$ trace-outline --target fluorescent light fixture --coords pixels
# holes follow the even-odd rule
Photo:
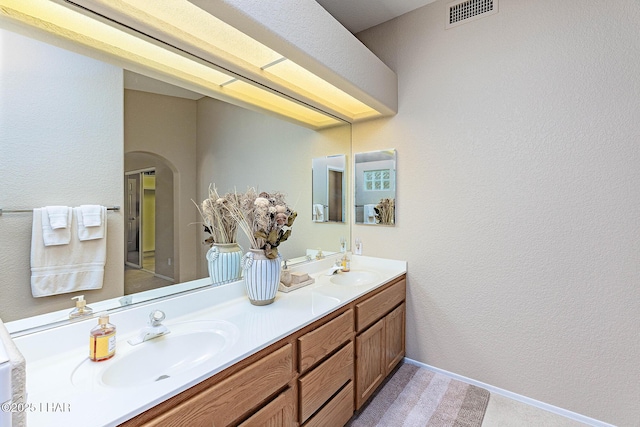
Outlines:
[[[353,97],[322,79],[290,60],[284,58],[274,64],[264,68],[265,72],[286,81],[300,89],[305,91],[308,97],[316,100],[321,104],[329,106],[334,110],[339,111],[343,114],[349,116],[352,120],[363,119],[378,115],[380,114],[375,110]]]
[[[0,0],[0,19],[13,24],[25,25],[30,29],[36,29],[57,37],[65,46],[78,45],[90,48],[100,56],[131,70],[149,75],[164,81],[248,108],[268,113],[314,128],[333,126],[344,122],[335,117],[257,84],[252,84],[240,76],[221,68],[216,65],[134,31],[77,11],[50,0]],[[227,50],[239,50],[245,54],[238,62],[244,66],[258,68],[263,64],[271,64],[283,57],[186,1],[168,0],[141,1],[137,0],[109,0],[104,6],[117,7],[123,13],[138,19],[144,19],[148,25],[157,25],[193,42],[195,36],[198,40],[202,49],[224,55],[231,55]],[[202,39],[217,40],[215,46]]]
[[[99,12],[105,12],[154,29],[157,35],[168,35],[174,39],[218,57],[286,88],[352,121],[379,115],[377,111],[268,47],[186,0],[67,0]]]

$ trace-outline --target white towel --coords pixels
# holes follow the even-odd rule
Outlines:
[[[69,207],[65,206],[46,206],[45,208],[47,212],[50,227],[54,230],[63,228],[67,228],[70,226]]]
[[[104,218],[102,214],[102,206],[98,205],[81,205],[80,208],[84,225],[84,227],[94,227],[101,226]]]
[[[39,228],[41,231],[43,246],[68,245],[71,238],[71,233],[72,211],[70,207],[66,207],[50,206],[52,207],[37,208],[33,210],[34,222],[37,215],[39,221]],[[49,214],[49,208],[52,208],[54,223],[57,228],[53,228],[51,221],[51,217]],[[64,222],[59,215],[66,209]],[[68,225],[64,227],[59,227],[63,222]]]
[[[321,204],[314,204],[313,207],[313,221],[318,222],[324,222],[324,206]]]
[[[69,226],[71,237],[68,245],[45,246],[43,242],[43,228],[42,223],[43,215],[34,214],[33,219],[31,246],[31,288],[33,297],[41,297],[78,291],[99,289],[103,287],[104,269],[106,261],[107,246],[106,221],[103,221],[104,233],[104,238],[85,241],[80,241],[78,237],[77,218],[74,214]]]
[[[368,204],[364,205],[364,223],[367,224],[374,224],[376,223],[375,218],[375,204]]]
[[[77,219],[78,235],[79,240],[82,241],[101,239],[105,236],[106,228],[106,207],[98,205],[81,205],[79,208],[72,208]],[[92,224],[96,223],[94,216],[94,211],[97,210],[98,216],[98,226],[93,226],[87,225],[87,219]],[[85,206],[92,206],[86,210]],[[96,206],[97,209],[92,208]]]

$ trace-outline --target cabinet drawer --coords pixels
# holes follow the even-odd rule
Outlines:
[[[354,330],[354,313],[352,309],[349,310],[318,328],[304,335],[298,339],[299,343],[300,361],[300,372],[303,373],[317,362],[347,341],[352,337]]]
[[[317,367],[299,379],[300,411],[300,421],[304,422],[315,412],[334,394],[345,384],[349,381],[353,379],[354,371],[354,346],[352,341],[343,348]]]
[[[290,389],[286,390],[268,404],[245,421],[238,427],[252,427],[256,426],[281,427],[287,427],[295,425],[295,399],[293,391]]]
[[[226,426],[264,402],[268,397],[287,384],[293,377],[293,353],[291,344],[288,344],[190,399],[164,413],[145,426],[167,427],[172,426]]]
[[[314,415],[303,427],[344,426],[352,416],[354,411],[354,394],[353,383],[351,380],[329,403]]]
[[[366,300],[356,305],[356,330],[359,332],[382,317],[394,307],[406,298],[406,280],[402,279],[390,287]]]

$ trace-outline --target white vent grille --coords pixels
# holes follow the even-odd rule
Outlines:
[[[498,0],[465,0],[463,1],[459,1],[449,4],[446,28],[450,28],[467,22],[497,13],[498,9]]]

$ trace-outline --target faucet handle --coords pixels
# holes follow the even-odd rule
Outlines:
[[[164,312],[160,310],[155,310],[150,313],[149,318],[149,325],[152,326],[157,327],[155,326],[160,326],[162,321],[165,320],[166,316]]]

